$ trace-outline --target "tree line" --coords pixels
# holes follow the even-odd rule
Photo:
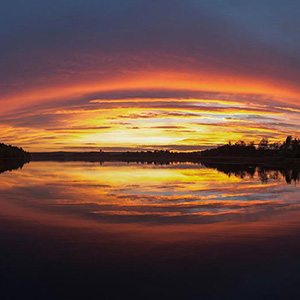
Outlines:
[[[247,142],[240,140],[236,143],[228,142],[228,144],[216,147],[212,149],[208,149],[201,152],[201,156],[251,156],[273,156],[296,157],[300,157],[300,139],[294,138],[288,135],[284,142],[280,142],[270,143],[268,138],[262,138],[260,142],[256,146],[254,142],[245,143]]]
[[[23,148],[10,145],[7,145],[3,143],[0,143],[0,159],[22,159],[26,160],[30,157],[29,153],[24,150],[23,149]]]

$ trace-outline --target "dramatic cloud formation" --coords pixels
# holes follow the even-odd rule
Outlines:
[[[300,78],[300,21],[297,14],[300,6],[296,1],[237,1],[233,0],[187,1],[168,0],[154,1],[139,0],[125,1],[118,0],[96,1],[25,1],[3,1],[0,14],[0,36],[2,41],[0,51],[0,134],[1,141],[21,145],[31,151],[48,151],[58,149],[145,149],[161,147],[178,150],[199,149],[233,140],[241,139],[258,141],[262,137],[280,139],[289,134],[297,135],[300,128],[299,82]]]

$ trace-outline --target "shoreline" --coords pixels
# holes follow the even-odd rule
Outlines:
[[[79,161],[96,162],[115,161],[130,162],[153,163],[168,163],[183,162],[200,163],[204,165],[226,165],[249,166],[256,166],[269,167],[284,168],[286,167],[300,169],[300,158],[296,158],[279,156],[261,156],[257,157],[241,156],[201,156],[199,152],[161,152],[163,153],[157,152],[105,152],[101,153],[97,152],[65,152],[36,152],[30,153],[30,161]]]

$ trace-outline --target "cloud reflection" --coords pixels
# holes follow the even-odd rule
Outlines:
[[[295,185],[286,185],[286,179],[287,173],[270,171],[264,171],[264,177],[269,180],[262,180],[262,171],[258,169],[248,173],[227,173],[199,165],[187,164],[178,164],[161,166],[118,163],[106,163],[102,165],[91,163],[75,163],[34,162],[25,166],[22,170],[0,175],[5,179],[1,185],[1,198],[20,206],[37,208],[41,210],[72,213],[101,222],[148,223],[158,224],[163,223],[212,223],[254,217],[288,211],[299,210],[300,206],[297,195],[300,189]]]

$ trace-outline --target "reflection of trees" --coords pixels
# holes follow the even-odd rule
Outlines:
[[[0,173],[2,173],[6,171],[10,171],[18,169],[23,167],[25,163],[29,162],[27,161],[29,160],[17,160],[19,159],[13,160],[1,160],[0,158]]]
[[[262,183],[267,183],[271,180],[278,180],[282,177],[285,179],[286,183],[290,184],[293,182],[300,182],[300,171],[296,170],[281,168],[275,168],[259,166],[251,165],[232,164],[228,164],[204,163],[203,165],[207,167],[217,169],[217,170],[226,174],[229,176],[233,175],[239,178],[244,179],[247,177],[253,178],[256,173],[259,179]]]
[[[292,170],[291,179],[293,179],[291,180],[295,182],[300,181],[300,172],[297,170]]]
[[[280,171],[276,169],[269,169],[261,167],[260,166],[257,170],[258,178],[259,178],[261,182],[266,183],[270,180],[279,180],[280,178]]]
[[[300,171],[298,170],[281,170],[281,173],[282,175],[285,179],[288,184],[291,184],[292,182],[296,182],[295,183],[300,181]]]
[[[269,172],[263,169],[259,168],[258,167],[258,172],[257,170],[258,176],[259,178],[262,183],[267,183],[269,179],[268,173]]]
[[[256,169],[257,168],[249,165],[235,164],[223,164],[207,163],[203,163],[204,166],[211,168],[217,169],[217,170],[226,174],[229,176],[233,176],[232,175],[237,177],[243,179],[247,176],[252,177],[254,176]]]

